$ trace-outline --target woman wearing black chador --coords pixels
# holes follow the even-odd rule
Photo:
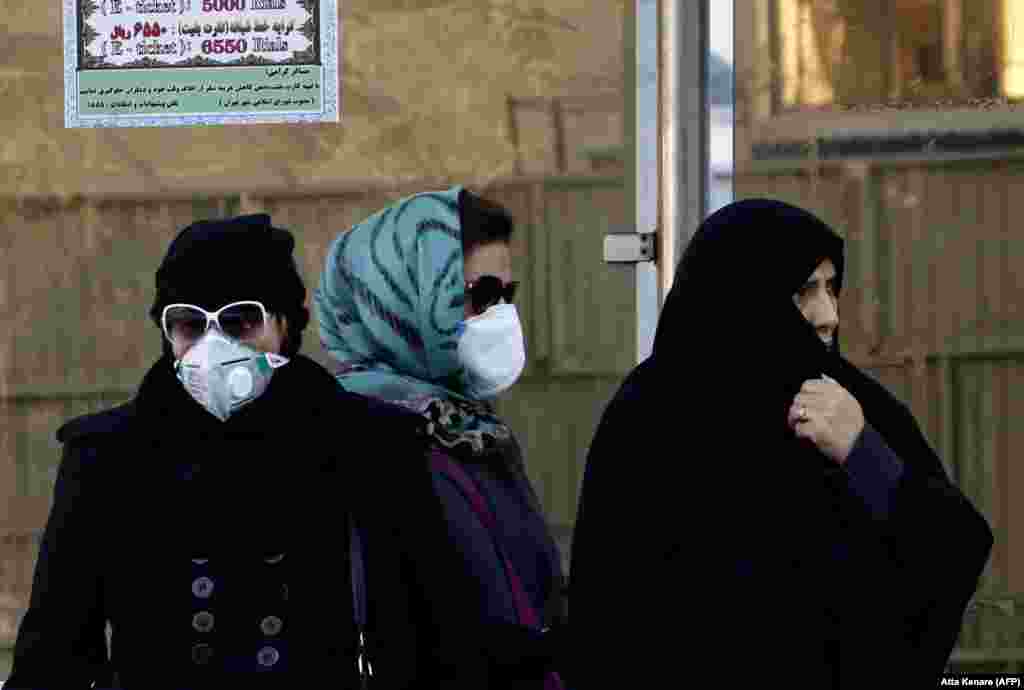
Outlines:
[[[800,688],[934,687],[959,635],[962,616],[992,549],[992,532],[984,519],[951,481],[906,406],[840,355],[838,301],[844,269],[843,241],[821,220],[801,209],[774,200],[745,200],[721,208],[702,224],[684,253],[658,325],[653,354],[632,372],[605,411],[589,453],[573,547],[570,594],[578,687],[670,687],[688,677],[712,672],[727,685],[778,681]]]

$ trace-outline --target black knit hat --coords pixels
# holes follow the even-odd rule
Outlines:
[[[304,306],[306,290],[293,257],[295,242],[291,232],[272,226],[269,214],[256,214],[226,219],[198,221],[183,229],[172,242],[155,276],[156,296],[150,315],[158,325],[165,305],[175,303],[189,303],[212,311],[232,302],[244,300],[259,300],[270,312],[289,315],[305,313],[308,318],[292,324],[301,330],[309,318]]]

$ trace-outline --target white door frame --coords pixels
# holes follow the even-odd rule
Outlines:
[[[657,165],[656,188],[651,190],[650,177],[638,171],[636,178],[636,225],[638,233],[657,228],[657,261],[637,264],[637,277],[638,360],[646,359],[652,348],[658,313],[671,286],[674,270],[684,247],[706,213],[709,148],[707,81],[707,61],[710,21],[709,0],[658,0],[654,18],[650,1],[634,0],[637,14],[637,70],[650,65],[653,50],[657,61]],[[636,127],[637,161],[650,160],[651,141],[643,136],[642,99],[652,95],[638,89]],[[657,21],[657,45],[644,44],[643,37],[649,37],[651,20]],[[717,2],[730,2],[734,0],[713,0]]]

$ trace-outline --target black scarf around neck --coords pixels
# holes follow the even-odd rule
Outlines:
[[[136,397],[139,423],[136,436],[146,477],[165,483],[170,513],[176,523],[168,529],[198,554],[220,550],[238,550],[276,553],[310,527],[313,509],[324,499],[340,504],[343,497],[329,493],[344,490],[344,482],[331,483],[343,444],[323,442],[328,429],[345,429],[345,415],[341,392],[333,378],[317,364],[300,354],[276,371],[265,393],[222,423],[189,395],[176,377],[172,359],[165,355],[146,374]]]

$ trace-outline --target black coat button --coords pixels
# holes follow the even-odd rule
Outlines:
[[[276,616],[266,616],[261,622],[260,626],[261,630],[265,636],[272,637],[278,635],[281,631],[283,624],[282,619]]]
[[[192,584],[192,591],[195,596],[202,599],[207,599],[212,595],[214,587],[214,582],[208,577],[204,576],[196,579]]]
[[[200,611],[194,615],[192,623],[195,630],[201,633],[207,633],[213,630],[214,624],[214,615],[208,611]]]
[[[266,667],[272,667],[280,660],[280,654],[276,648],[267,646],[261,649],[257,654],[257,660],[260,665]]]
[[[192,647],[192,658],[194,663],[198,665],[206,665],[211,661],[214,655],[214,650],[209,644],[201,643]]]

